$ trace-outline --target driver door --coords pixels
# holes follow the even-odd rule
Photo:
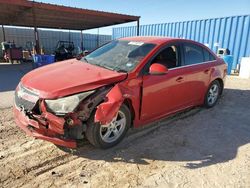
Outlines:
[[[143,80],[142,102],[141,115],[141,119],[146,121],[152,119],[157,118],[161,116],[164,116],[173,112],[177,111],[185,106],[186,101],[185,96],[186,88],[184,83],[185,79],[183,76],[182,70],[178,68],[181,64],[180,60],[180,51],[178,45],[171,45],[173,46],[168,46],[159,52],[147,66],[150,67],[151,64],[161,62],[161,64],[165,64],[169,70],[166,74],[160,75],[153,75],[146,71],[143,76],[142,80]],[[173,49],[174,53],[168,55],[176,62],[174,67],[172,62],[169,69],[167,58],[163,59],[159,57],[164,53],[164,49],[168,48],[170,47]],[[168,54],[165,54],[166,58]]]

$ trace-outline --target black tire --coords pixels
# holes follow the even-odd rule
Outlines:
[[[100,131],[101,127],[100,123],[95,123],[94,120],[94,113],[91,117],[87,123],[87,129],[85,133],[86,136],[89,142],[93,145],[98,148],[106,149],[114,146],[120,142],[123,139],[131,124],[131,113],[128,107],[124,104],[122,104],[119,110],[120,111],[125,115],[126,121],[125,126],[119,137],[114,141],[112,142],[106,142],[102,139]]]
[[[219,98],[221,92],[221,88],[222,89],[220,84],[218,80],[214,80],[210,85],[205,96],[204,102],[204,106],[207,108],[211,108],[211,107],[215,106]],[[211,95],[210,89],[214,88],[212,87],[217,87],[218,89],[217,97],[213,100],[210,99],[212,98],[209,98]]]

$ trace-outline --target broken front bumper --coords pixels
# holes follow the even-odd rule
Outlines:
[[[64,133],[63,126],[63,122],[62,118],[60,118],[50,113],[46,113],[44,118],[38,119],[30,119],[24,112],[20,110],[15,106],[14,107],[14,118],[17,125],[29,135],[34,137],[37,138],[51,142],[57,145],[63,146],[71,148],[76,148],[77,146],[76,140],[67,139],[63,138]]]

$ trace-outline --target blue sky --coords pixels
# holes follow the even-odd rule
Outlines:
[[[141,16],[140,24],[145,24],[162,23],[198,19],[209,18],[222,17],[236,15],[241,15],[250,14],[250,0],[38,0],[41,2],[56,4],[74,7],[90,9],[113,12],[134,15]],[[116,26],[101,28],[99,30],[100,34],[112,34],[112,27],[127,26],[132,25],[136,25],[136,23],[127,23],[129,24],[116,25]],[[84,31],[86,33],[97,33],[97,29]]]

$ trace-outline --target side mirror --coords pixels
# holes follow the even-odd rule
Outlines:
[[[162,75],[167,74],[168,70],[169,69],[165,66],[161,64],[157,63],[153,63],[150,67],[149,70],[149,74],[154,75]]]

